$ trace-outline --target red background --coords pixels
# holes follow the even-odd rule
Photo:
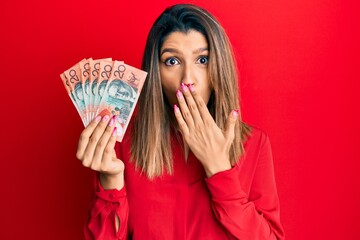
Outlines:
[[[267,132],[272,143],[276,177],[281,205],[281,217],[288,239],[360,239],[359,174],[360,167],[359,144],[359,58],[359,31],[358,4],[339,0],[317,1],[307,0],[199,1],[191,1],[204,7],[214,14],[224,26],[234,46],[241,74],[242,114],[246,121],[261,128]],[[62,86],[59,74],[83,58],[111,57],[139,67],[147,34],[153,22],[165,7],[178,1],[14,1],[6,0],[0,2],[1,34],[0,43],[2,85],[0,89],[1,103],[1,192],[0,239],[82,239],[82,227],[85,220],[91,193],[91,173],[75,159],[77,139],[83,127],[75,109]]]

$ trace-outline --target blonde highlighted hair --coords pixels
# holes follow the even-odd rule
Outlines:
[[[231,45],[225,32],[216,19],[207,11],[199,7],[189,4],[179,4],[168,8],[158,17],[150,30],[145,48],[142,65],[142,69],[148,72],[147,80],[145,82],[138,104],[138,111],[134,120],[134,134],[132,139],[131,154],[136,167],[150,179],[163,175],[165,170],[168,174],[173,174],[173,164],[170,137],[170,108],[162,89],[159,65],[160,61],[160,50],[164,41],[168,35],[174,32],[182,32],[186,33],[191,30],[197,31],[203,34],[208,42],[209,52],[208,73],[209,79],[213,89],[208,105],[209,110],[218,126],[224,130],[227,118],[232,110],[240,108],[239,102],[238,79],[235,62]],[[244,151],[243,144],[244,139],[250,132],[250,128],[242,122],[240,117],[240,121],[236,124],[235,131],[235,136],[230,151],[230,160],[232,165],[237,163]]]

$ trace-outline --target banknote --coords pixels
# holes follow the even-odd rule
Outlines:
[[[89,109],[91,118],[92,120],[95,116],[95,108],[94,103],[96,99],[96,93],[98,77],[98,73],[100,66],[100,60],[89,60],[90,70],[90,76],[89,80],[90,90],[90,98]]]
[[[85,120],[82,115],[81,111],[80,111],[77,103],[76,102],[75,97],[72,92],[70,88],[70,86],[69,82],[65,76],[65,74],[63,73],[59,75],[61,76],[60,77],[69,96],[69,97],[71,100],[77,111],[80,116],[84,126],[86,126]]]
[[[97,59],[88,58],[82,60],[67,70],[60,74],[64,86],[72,102],[80,116],[85,127],[98,115],[102,115],[107,114],[116,116],[115,126],[117,127],[117,141],[121,142],[134,110],[145,80],[148,73],[126,64],[122,61],[113,61],[111,58]]]
[[[96,96],[97,96],[95,101],[94,104],[96,107],[96,111],[95,115],[98,115],[99,111],[98,106],[99,106],[101,101],[109,79],[111,75],[113,64],[113,62],[111,61],[101,60],[100,63],[98,79],[97,84]]]
[[[79,62],[80,72],[80,76],[82,84],[83,90],[83,94],[86,111],[86,116],[89,123],[92,119],[91,117],[90,106],[90,100],[91,102],[90,95],[90,65],[89,60],[93,60],[90,58]]]
[[[98,109],[98,112],[103,112],[106,108],[111,114],[116,116],[115,125],[117,129],[117,141],[121,142],[138,99],[143,85],[148,73],[141,70],[128,65],[121,61],[114,61],[112,72],[110,78],[107,83],[101,102]]]
[[[97,92],[98,90],[98,80],[100,68],[100,62],[103,61],[112,61],[112,59],[110,58],[105,58],[103,59],[98,59],[94,60],[90,59],[89,62],[91,70],[90,71],[90,97],[91,101],[89,105],[91,115],[91,119],[94,119],[96,115],[96,111],[98,108],[98,103],[99,105]]]
[[[68,81],[70,88],[70,90],[74,96],[76,102],[82,118],[83,118],[86,126],[89,123],[90,119],[88,119],[87,115],[85,102],[84,97],[84,92],[83,85],[81,81],[81,74],[79,62],[73,66],[64,72],[65,77]],[[84,58],[81,62],[86,60]]]

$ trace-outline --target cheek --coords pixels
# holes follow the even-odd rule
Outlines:
[[[201,85],[198,87],[200,87],[199,91],[201,91],[201,95],[205,103],[207,104],[210,98],[211,92],[212,94],[213,89],[210,83],[208,76],[207,71],[203,71],[201,77],[201,81],[197,84]]]
[[[177,88],[178,90],[178,85],[175,80],[170,79],[163,75],[161,75],[161,79],[163,92],[166,97],[168,101],[171,105],[175,104],[177,102],[176,93]]]
[[[170,88],[165,85],[162,86],[163,92],[165,94],[168,99],[174,98],[175,96],[175,92],[177,91],[172,88]]]
[[[164,93],[168,100],[170,104],[175,104],[177,101],[176,94],[176,90],[179,89],[180,83],[179,75],[175,69],[171,70],[173,71],[168,71],[161,68],[160,69],[160,73],[162,88]]]
[[[210,87],[206,87],[206,88],[202,90],[201,95],[205,103],[208,104],[212,90]]]

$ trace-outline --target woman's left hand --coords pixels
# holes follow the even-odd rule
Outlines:
[[[189,85],[181,84],[182,91],[178,90],[176,94],[180,106],[174,105],[175,116],[179,125],[180,131],[182,133],[184,140],[196,157],[197,157],[204,167],[204,168],[208,178],[216,173],[227,170],[231,168],[229,153],[230,148],[234,138],[234,133],[236,121],[238,117],[238,110],[233,110],[231,114],[228,117],[225,128],[224,130],[220,129],[216,124],[200,94],[196,90],[193,85]]]

